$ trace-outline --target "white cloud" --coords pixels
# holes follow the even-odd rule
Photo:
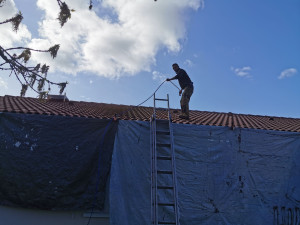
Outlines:
[[[282,79],[293,76],[297,73],[297,70],[294,68],[291,68],[283,70],[279,76],[278,75],[278,79]]]
[[[91,98],[81,95],[80,98],[84,99],[84,101],[90,101],[91,99]]]
[[[191,60],[187,59],[186,61],[185,59],[184,65],[187,65],[188,67],[192,67],[194,64]]]
[[[0,76],[0,87],[3,88],[8,89],[8,87],[7,82],[5,82]]]
[[[244,66],[246,67],[238,68],[231,67],[231,69],[236,75],[240,77],[244,77],[248,78],[252,77],[250,73],[251,69],[251,67],[249,66]]]
[[[167,75],[165,75],[157,71],[153,71],[152,75],[154,76],[152,76],[153,80],[157,80],[161,82],[165,81],[167,77]]]
[[[99,2],[98,6],[108,11],[110,16],[106,14],[101,17],[96,14],[97,9],[90,11],[86,0],[65,0],[69,7],[76,10],[72,15],[72,18],[60,29],[57,17],[59,9],[56,1],[42,0],[37,0],[37,6],[45,12],[44,20],[39,23],[40,39],[33,39],[29,46],[41,49],[47,49],[51,46],[59,43],[61,47],[55,60],[52,60],[50,56],[45,54],[33,54],[32,59],[36,61],[49,64],[52,72],[57,71],[74,74],[84,71],[91,72],[100,76],[112,78],[117,78],[124,75],[133,75],[141,71],[150,71],[150,67],[156,63],[155,57],[159,49],[165,48],[169,51],[176,52],[180,51],[181,47],[180,41],[186,37],[186,33],[185,24],[187,20],[185,13],[186,9],[197,10],[204,7],[204,0],[166,0],[154,2],[155,1],[135,0],[108,0]]]
[[[25,44],[29,41],[31,37],[31,33],[30,33],[25,25],[21,23],[19,27],[19,30],[16,32],[12,30],[12,25],[11,23],[7,23],[5,24],[1,24],[0,27],[0,34],[1,46],[5,48],[9,48],[14,46],[12,45],[21,45]],[[15,16],[18,12],[18,11],[13,0],[6,0],[3,5],[0,9],[0,22],[2,22]]]

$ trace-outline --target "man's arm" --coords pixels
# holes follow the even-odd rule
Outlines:
[[[167,78],[166,81],[169,81],[177,79],[177,75],[171,78]]]

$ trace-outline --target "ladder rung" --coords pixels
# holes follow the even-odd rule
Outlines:
[[[174,206],[176,204],[172,203],[158,203],[159,206]]]
[[[174,172],[170,171],[158,170],[157,173],[160,174],[171,174]]]
[[[173,189],[173,186],[157,186],[158,189]]]
[[[158,224],[177,224],[174,222],[170,222],[164,221],[166,222],[162,221],[158,221]]]
[[[157,146],[162,147],[171,147],[171,144],[163,143],[157,143]]]
[[[172,160],[172,157],[164,156],[157,156],[157,159],[160,160]]]
[[[156,101],[168,101],[168,99],[165,99],[155,98]]]
[[[155,132],[158,134],[166,135],[170,135],[170,131],[166,131],[158,130]]]

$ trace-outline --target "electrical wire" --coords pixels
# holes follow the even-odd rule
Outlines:
[[[124,115],[126,113],[133,110],[133,108],[138,107],[145,103],[146,102],[152,97],[154,96],[154,95],[161,87],[166,81],[166,80],[162,82],[153,93],[154,94],[152,94],[145,100],[139,104],[135,106],[134,106],[127,110],[122,112],[119,114],[115,114],[115,116],[119,116],[120,117]],[[173,85],[180,91],[181,89],[175,84],[170,80],[170,81],[172,84]]]
[[[146,102],[153,96],[154,96],[154,95],[160,88],[165,82],[164,80],[153,93],[154,94],[152,94],[145,100],[139,104],[135,106],[134,106],[127,110],[122,112],[119,114],[115,114],[115,116],[119,116],[120,117],[124,115],[124,114],[130,112],[128,111],[132,111],[135,107],[139,107],[140,106]]]
[[[154,92],[151,96],[141,103],[137,105],[137,107],[143,104],[149,100],[153,95],[154,97],[154,95],[160,88],[165,82],[166,81],[163,81]]]

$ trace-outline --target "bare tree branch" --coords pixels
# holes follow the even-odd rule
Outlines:
[[[4,6],[2,4],[7,0],[0,0],[0,7]]]
[[[13,17],[9,19],[2,22],[0,22],[0,25],[3,24],[11,22],[13,27],[13,31],[16,31],[16,33],[18,29],[20,24],[23,19],[22,13],[20,12]]]
[[[66,3],[61,1],[62,0],[57,0],[58,4],[60,8],[60,12],[58,18],[58,19],[60,23],[61,27],[67,22],[67,20],[71,18],[71,14],[70,9],[69,9],[67,4]]]
[[[89,10],[90,9],[91,10],[93,6],[93,4],[92,0],[90,0]]]
[[[31,56],[31,51],[40,52],[49,52],[52,57],[55,58],[60,47],[59,43],[55,45],[46,50],[41,50],[25,47],[14,47],[5,49],[0,45],[0,70],[5,71],[11,71],[10,75],[14,74],[16,78],[22,86],[20,94],[22,97],[25,96],[28,87],[38,94],[40,98],[46,98],[48,94],[51,89],[51,85],[57,85],[60,89],[59,93],[62,94],[68,82],[61,82],[59,83],[51,81],[47,78],[47,75],[49,70],[49,66],[45,64],[41,66],[40,62],[35,66],[27,66],[26,63],[30,60]],[[59,7],[60,7],[59,20],[61,27],[64,25],[71,16],[71,12],[68,7],[68,5],[60,0],[57,0]],[[12,23],[12,30],[17,31],[21,22],[23,18],[22,13],[20,12],[15,16],[0,23],[0,24]],[[0,0],[0,6],[1,8],[6,0]],[[24,50],[18,55],[12,51],[18,51]],[[48,88],[46,91],[45,85],[48,84]],[[10,54],[11,51],[14,54]]]

